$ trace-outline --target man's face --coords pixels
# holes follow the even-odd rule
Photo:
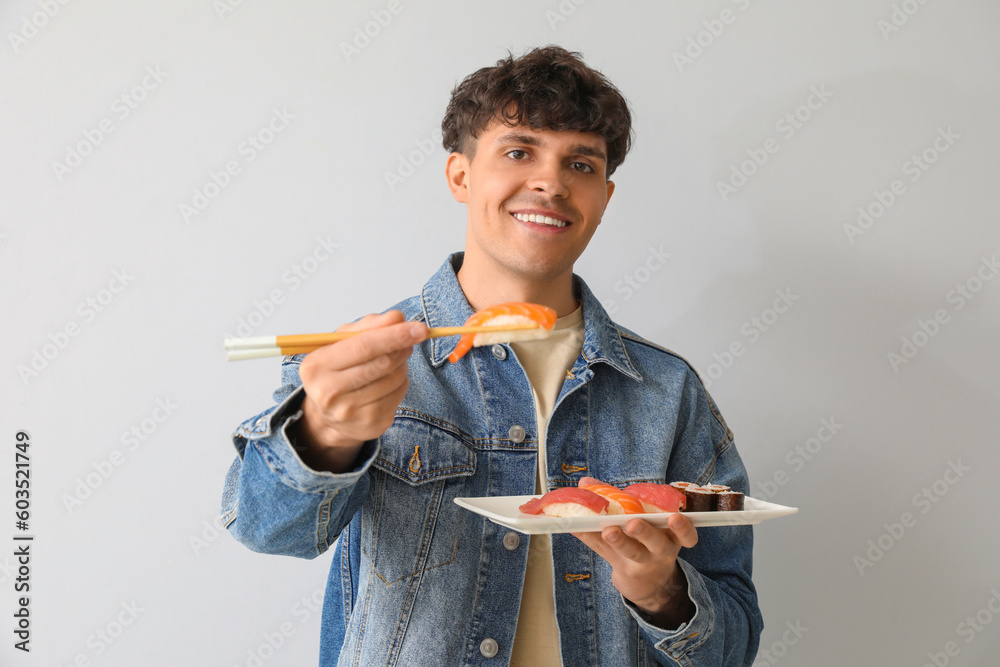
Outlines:
[[[449,185],[456,200],[468,204],[467,259],[471,255],[491,265],[490,270],[538,281],[548,281],[572,271],[573,264],[584,250],[598,226],[615,185],[606,179],[606,142],[599,134],[573,131],[534,130],[523,126],[511,127],[496,120],[477,138],[473,159],[457,153],[450,155],[448,163]]]

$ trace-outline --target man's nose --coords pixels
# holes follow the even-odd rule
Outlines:
[[[567,175],[561,164],[553,162],[539,162],[532,174],[527,185],[536,192],[543,192],[552,197],[565,198],[570,193],[566,180]]]

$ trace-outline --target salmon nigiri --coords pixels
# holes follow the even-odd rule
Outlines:
[[[637,514],[644,513],[644,508],[641,501],[636,497],[613,486],[591,477],[582,477],[578,483],[579,488],[591,491],[609,500],[608,514]]]
[[[449,357],[449,361],[455,363],[460,359],[474,346],[491,345],[497,343],[538,339],[546,336],[554,326],[557,316],[553,309],[537,304],[522,302],[510,302],[493,306],[476,312],[465,322],[465,326],[501,326],[535,324],[537,329],[471,334],[463,334],[456,347]]]

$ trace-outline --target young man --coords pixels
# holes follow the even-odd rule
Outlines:
[[[721,483],[747,493],[747,476],[727,426],[695,373],[684,360],[614,324],[573,268],[600,223],[615,186],[609,178],[630,148],[630,115],[623,96],[603,77],[561,47],[546,47],[477,71],[456,88],[443,123],[448,187],[467,210],[466,252],[452,255],[416,298],[342,328],[364,333],[306,355],[286,358],[275,406],[242,424],[233,436],[239,455],[229,473],[223,501],[224,521],[233,535],[253,550],[312,558],[336,544],[323,610],[322,665],[751,665],[763,627],[751,578],[752,534],[749,526],[710,528],[698,533],[685,516],[674,514],[666,530],[637,519],[599,533],[526,537],[454,505],[455,497],[527,495],[576,484],[585,474],[620,487],[639,481]],[[457,338],[427,339],[427,327],[460,325],[475,311],[507,300],[547,304],[559,315],[554,335],[543,340],[476,348],[455,364],[447,362]]]

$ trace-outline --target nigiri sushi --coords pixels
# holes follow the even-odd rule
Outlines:
[[[543,514],[547,516],[560,517],[592,516],[606,514],[609,501],[595,493],[574,487],[561,487],[545,494],[540,498],[533,498],[520,506],[519,510],[524,513],[536,515]]]
[[[685,500],[685,494],[671,485],[651,483],[635,483],[625,487],[624,492],[632,495],[638,498],[642,504],[645,512],[649,513],[666,512],[676,512],[684,508]]]
[[[450,362],[455,363],[460,359],[474,346],[491,345],[495,343],[530,340],[542,338],[549,334],[557,318],[556,312],[549,307],[525,302],[510,302],[493,306],[476,312],[465,322],[465,326],[498,326],[535,324],[538,328],[526,330],[470,334],[463,334],[456,347],[449,357]]]
[[[640,500],[634,496],[613,486],[591,477],[582,477],[578,483],[579,488],[591,491],[607,499],[610,503],[607,514],[637,514],[644,513],[644,509]]]

